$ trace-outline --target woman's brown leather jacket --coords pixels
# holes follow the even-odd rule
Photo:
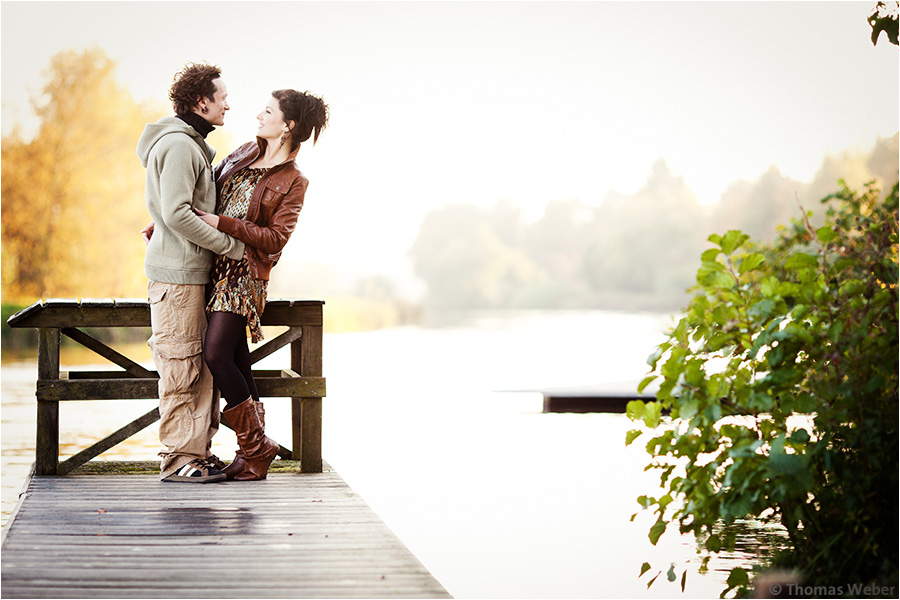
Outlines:
[[[270,169],[258,183],[251,198],[246,219],[238,219],[220,215],[217,229],[245,242],[245,257],[248,261],[251,277],[257,279],[268,280],[272,268],[277,262],[285,245],[295,228],[303,203],[308,181],[298,169],[294,161],[298,150],[294,150],[286,161]],[[221,190],[228,177],[251,163],[263,153],[267,142],[260,138],[253,142],[248,142],[233,152],[215,167],[216,190],[218,202],[217,211],[221,208]]]

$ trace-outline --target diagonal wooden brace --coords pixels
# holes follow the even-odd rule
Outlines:
[[[134,435],[155,422],[160,418],[158,407],[155,408],[101,440],[60,463],[57,468],[57,475],[65,475],[102,453]]]

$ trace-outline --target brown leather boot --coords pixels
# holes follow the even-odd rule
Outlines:
[[[252,397],[235,407],[224,411],[225,416],[236,432],[239,446],[243,456],[244,467],[242,471],[234,475],[234,481],[244,481],[265,479],[269,466],[274,459],[279,448],[277,443],[265,436],[264,430],[256,404]]]
[[[226,476],[227,480],[233,480],[237,474],[243,471],[245,466],[244,455],[240,447],[236,452],[234,459],[228,466],[222,469]],[[258,412],[263,430],[265,429],[265,412],[263,404],[261,401],[255,401],[252,397],[247,400],[254,402]]]
[[[226,475],[226,480],[233,480],[237,474],[243,471],[245,465],[242,451],[238,449],[233,460],[223,471]]]

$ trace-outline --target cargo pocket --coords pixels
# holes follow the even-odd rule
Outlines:
[[[167,292],[168,291],[166,287],[151,285],[148,291],[148,296],[149,304],[152,305],[157,304],[162,301],[165,297]]]
[[[160,377],[160,395],[179,394],[189,394],[199,380],[202,366],[202,341],[177,342],[153,340],[154,352]]]
[[[173,321],[172,310],[163,300],[167,298],[168,292],[168,288],[166,284],[162,284],[155,282],[151,282],[148,291],[148,299],[151,317],[151,325],[153,333],[147,343],[150,347],[156,361],[156,351],[154,341],[157,337],[171,335],[167,330],[173,329],[176,325]]]

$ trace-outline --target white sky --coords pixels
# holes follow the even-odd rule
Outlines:
[[[884,37],[873,47],[866,18],[876,1],[848,2],[524,2],[2,2],[2,126],[5,134],[16,121],[30,128],[28,96],[44,84],[41,75],[53,54],[64,49],[98,46],[118,62],[118,77],[138,99],[164,101],[173,74],[186,62],[207,60],[222,67],[231,106],[225,125],[238,143],[253,138],[257,114],[274,88],[289,87],[321,93],[332,108],[332,122],[316,146],[301,150],[299,164],[311,181],[300,229],[304,241],[289,244],[288,251],[310,262],[342,264],[368,270],[398,271],[426,211],[457,201],[490,206],[504,197],[534,213],[549,199],[576,199],[598,204],[609,190],[630,194],[644,183],[655,160],[664,157],[704,203],[715,201],[726,186],[737,179],[755,179],[773,163],[795,180],[810,180],[825,154],[851,149],[868,151],[878,136],[889,137],[898,132],[898,51]]]

